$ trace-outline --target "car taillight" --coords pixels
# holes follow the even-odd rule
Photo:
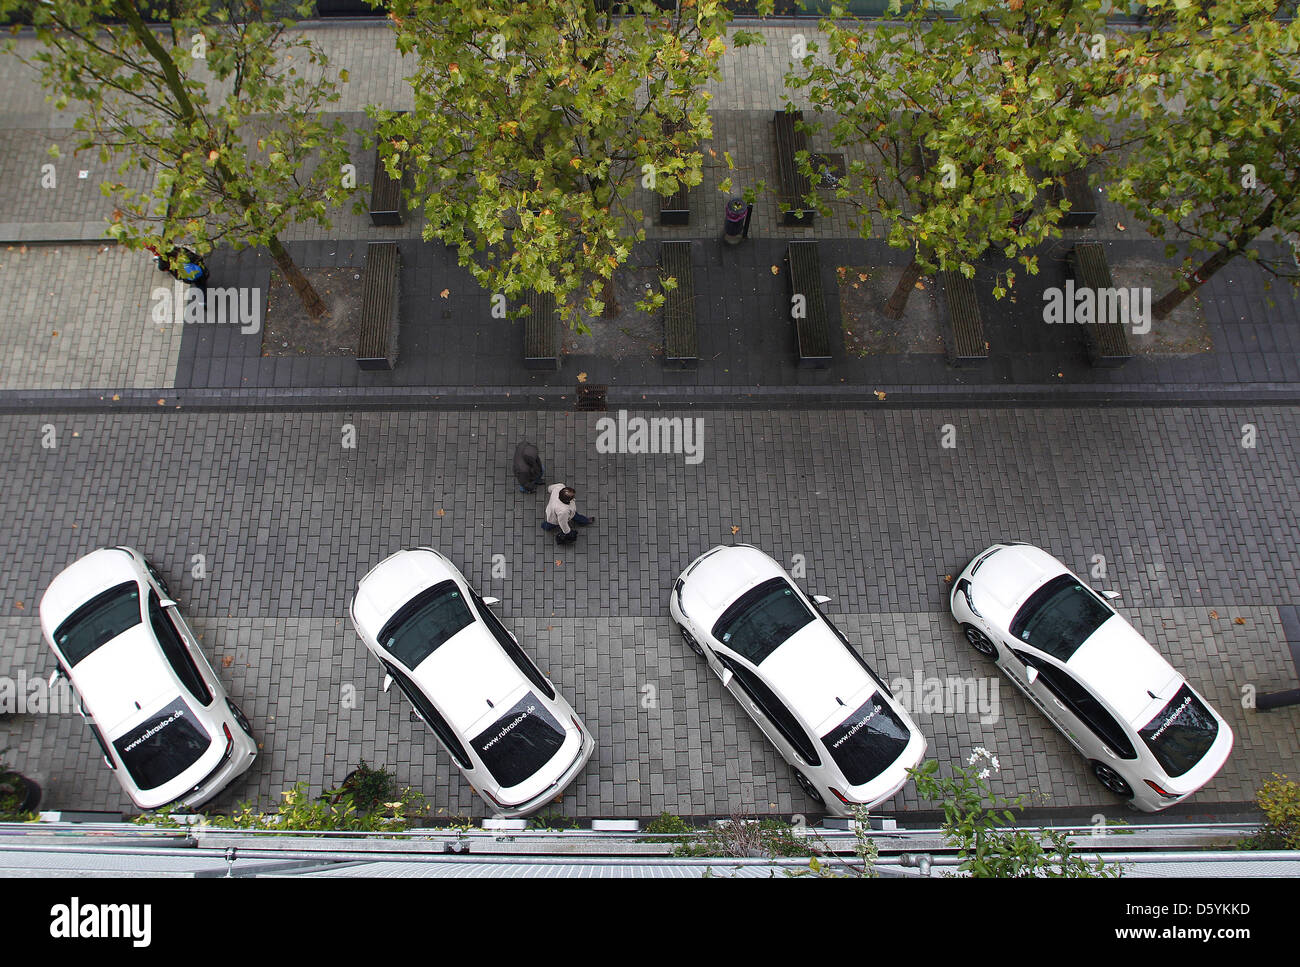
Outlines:
[[[1176,799],[1180,798],[1180,794],[1169,793],[1151,780],[1148,779],[1143,781],[1158,794],[1163,797],[1169,799]]]
[[[582,726],[576,716],[571,715],[571,720],[573,724],[580,734],[583,732]]]
[[[234,744],[234,739],[228,724],[223,723],[223,728],[227,741],[225,753],[226,756],[230,756],[233,750]]]
[[[498,807],[502,807],[502,803],[498,800],[489,792],[486,789],[481,792],[488,797],[487,798],[491,800],[492,803]]]
[[[849,800],[837,790],[833,787],[829,787],[831,793],[843,804],[847,806],[851,806],[855,804]]]

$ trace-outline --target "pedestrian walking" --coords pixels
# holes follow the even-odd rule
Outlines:
[[[521,493],[535,493],[537,486],[545,482],[545,471],[536,446],[530,442],[525,441],[518,444],[513,458],[513,470]]]
[[[153,246],[146,246],[147,250],[153,253],[156,265],[160,271],[166,271],[176,279],[194,286],[200,290],[206,304],[206,291],[209,273],[201,257],[190,249],[184,248],[173,249],[164,257]]]
[[[549,497],[546,509],[546,517],[541,526],[546,532],[557,531],[556,544],[574,543],[577,539],[577,532],[569,525],[586,526],[594,522],[595,518],[577,512],[575,490],[562,483],[556,483],[548,488]]]

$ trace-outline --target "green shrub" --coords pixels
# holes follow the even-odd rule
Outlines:
[[[1265,820],[1259,832],[1240,844],[1242,848],[1256,850],[1300,850],[1300,785],[1285,774],[1273,773],[1272,778],[1264,783],[1256,792],[1256,802]]]

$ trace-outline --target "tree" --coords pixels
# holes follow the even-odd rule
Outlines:
[[[137,192],[118,182],[101,187],[117,204],[108,234],[133,249],[149,247],[165,254],[186,246],[203,254],[224,241],[235,248],[264,245],[311,315],[322,316],[327,308],[280,242],[278,235],[293,222],[313,220],[328,228],[327,205],[347,197],[342,166],[348,161],[342,122],[326,122],[322,109],[339,96],[322,50],[304,38],[290,33],[291,21],[272,19],[257,0],[156,0],[140,3],[123,0],[0,0],[0,15],[23,7],[42,45],[32,59],[60,110],[76,104],[77,151],[96,149],[105,162],[118,158],[120,175],[135,167],[155,170],[153,186]],[[301,3],[298,15],[309,13],[311,3]],[[314,171],[304,175],[304,168],[314,160]]]
[[[1256,245],[1269,229],[1294,236],[1300,226],[1300,21],[1281,22],[1288,4],[1267,0],[1233,0],[1212,4],[1190,4],[1182,0],[1157,0],[1148,7],[1173,49],[1146,69],[1134,96],[1125,102],[1124,113],[1141,135],[1137,148],[1108,179],[1110,198],[1124,205],[1157,236],[1189,238],[1192,250],[1211,253],[1197,268],[1185,257],[1178,284],[1153,304],[1153,315],[1163,318],[1237,255],[1250,259],[1275,276],[1296,279],[1299,274],[1293,257],[1273,256]],[[1172,241],[1167,248],[1171,258],[1177,249]]]
[[[630,0],[614,9],[595,0],[394,0],[389,5],[400,51],[417,57],[411,82],[415,105],[409,114],[380,116],[380,143],[389,172],[396,175],[403,160],[414,173],[413,195],[426,214],[425,236],[456,248],[460,262],[487,291],[515,298],[530,290],[554,293],[562,318],[572,321],[577,300],[591,315],[614,312],[612,274],[629,256],[634,242],[645,239],[641,212],[628,210],[627,201],[637,181],[664,196],[702,180],[699,141],[712,135],[703,83],[718,76],[730,14],[715,0],[682,0],[676,12],[663,12],[650,0]],[[657,292],[637,305],[647,308],[663,300]],[[752,42],[753,36],[742,32],[731,38],[738,45]]]
[[[853,159],[834,196],[854,205],[858,230],[867,239],[883,227],[890,244],[913,254],[884,310],[891,318],[900,318],[912,289],[923,275],[954,269],[971,278],[976,260],[993,244],[1031,273],[1038,271],[1034,246],[1059,235],[1058,223],[1069,202],[1049,191],[1055,176],[1082,166],[1109,145],[1101,107],[1133,81],[1125,65],[1142,54],[1150,39],[1111,44],[1103,34],[1106,6],[1101,0],[1045,0],[1035,3],[964,0],[953,7],[950,20],[933,0],[918,0],[895,24],[848,21],[838,5],[819,26],[826,36],[825,56],[813,49],[786,78],[790,88],[805,91],[817,114],[830,116],[829,131],[835,146],[866,150],[868,160]],[[998,278],[993,293],[1000,299],[1015,282],[1013,268]],[[820,178],[803,159],[815,187]]]
[[[967,762],[948,777],[938,776],[938,762],[930,759],[911,772],[920,797],[942,804],[944,812],[943,830],[946,843],[957,850],[961,860],[958,869],[974,877],[1029,877],[1102,878],[1120,876],[1121,867],[1098,860],[1090,863],[1076,854],[1068,836],[1060,831],[1003,828],[1000,824],[1011,825],[1015,819],[1013,811],[1023,809],[1023,797],[1008,800],[991,792],[988,783],[989,776],[1001,770],[998,758],[986,749],[975,748]]]

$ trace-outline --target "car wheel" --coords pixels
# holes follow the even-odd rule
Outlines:
[[[157,583],[165,596],[169,598],[171,597],[170,591],[167,583],[158,570],[146,559],[145,566],[148,572]]]
[[[824,805],[824,801],[822,796],[816,786],[802,773],[796,771],[795,776],[800,787],[807,796],[819,805]]]
[[[1113,769],[1101,762],[1093,761],[1092,766],[1094,775],[1108,790],[1124,799],[1129,799],[1133,798],[1133,792],[1126,780]]]
[[[997,654],[997,648],[986,635],[971,624],[962,624],[962,630],[967,640],[977,651],[986,656],[996,658]]]
[[[703,649],[690,632],[682,625],[681,631],[684,641],[695,654],[700,657],[704,657],[704,653]]]

